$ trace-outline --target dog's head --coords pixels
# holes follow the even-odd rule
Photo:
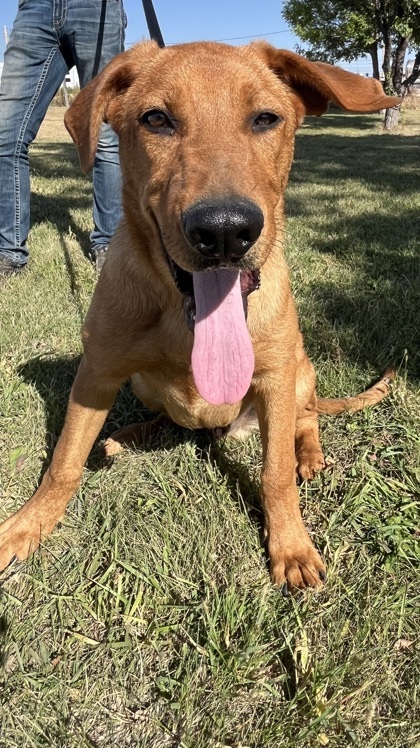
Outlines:
[[[391,105],[398,100],[385,97],[379,83],[322,63],[313,63],[289,51],[277,50],[263,41],[239,48],[215,43],[199,43],[161,49],[154,42],[145,42],[118,56],[80,93],[66,115],[66,124],[79,150],[82,168],[86,171],[92,166],[101,122],[109,121],[119,136],[126,209],[136,223],[153,222],[165,251],[176,265],[188,272],[212,267],[233,266],[246,270],[260,267],[264,263],[275,236],[274,212],[285,188],[293,154],[294,132],[306,114],[323,114],[331,100],[348,110],[367,113]]]
[[[277,50],[263,41],[239,48],[216,43],[197,43],[162,49],[147,41],[118,56],[81,92],[66,114],[65,122],[78,148],[83,169],[87,171],[93,163],[101,122],[108,121],[119,136],[125,213],[136,247],[149,253],[149,259],[167,283],[175,284],[186,300],[192,319],[194,296],[197,309],[195,340],[196,361],[206,361],[201,368],[214,366],[206,354],[209,344],[198,345],[197,319],[213,320],[203,338],[213,337],[213,349],[224,346],[226,357],[230,357],[233,336],[239,348],[246,346],[239,334],[242,300],[259,285],[259,271],[273,247],[282,225],[282,198],[291,165],[295,132],[306,114],[323,114],[331,100],[349,111],[368,112],[391,106],[400,100],[385,97],[380,84],[323,63],[313,63],[289,51]],[[220,347],[215,342],[214,330],[228,319],[232,321],[232,334],[220,335]],[[252,373],[253,361],[250,353],[246,360],[248,381]],[[225,378],[233,377],[240,364],[233,362]],[[228,397],[239,399],[238,393],[246,390],[245,383]],[[217,393],[219,401],[229,402],[226,394]]]

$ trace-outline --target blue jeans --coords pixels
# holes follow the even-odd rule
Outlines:
[[[76,64],[81,87],[85,85],[117,54],[123,51],[126,20],[122,0],[19,0],[18,10],[5,54],[0,90],[0,256],[7,258],[17,267],[27,263],[28,251],[26,244],[30,226],[30,188],[28,148],[36,135],[50,103],[70,68]],[[109,125],[104,124],[101,130],[93,170],[94,203],[93,208],[94,229],[90,237],[93,248],[108,245],[121,216],[121,181],[117,136]]]

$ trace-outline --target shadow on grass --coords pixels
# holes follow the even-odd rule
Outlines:
[[[352,128],[365,131],[368,130],[379,134],[383,119],[380,115],[375,116],[369,115],[352,114],[330,104],[329,113],[320,117],[314,116],[306,117],[302,126],[303,129],[308,128],[312,130],[323,130],[327,127],[340,128]]]
[[[8,633],[9,627],[7,617],[1,614],[0,619],[0,669],[3,669],[6,664],[8,655]],[[0,601],[2,595],[1,588],[0,590]]]
[[[225,478],[240,511],[246,513],[259,533],[261,546],[264,550],[268,573],[269,563],[263,536],[263,514],[260,502],[259,488],[251,478],[248,469],[225,450],[223,439],[215,439],[208,430],[191,431],[174,425],[163,429],[153,440],[143,446],[136,448],[140,451],[153,451],[170,448],[185,443],[195,443],[197,458],[207,464],[209,459],[215,464]],[[64,421],[69,393],[80,361],[80,357],[49,359],[38,357],[28,361],[20,369],[20,375],[36,387],[46,406],[47,448],[47,456],[42,468],[42,474],[49,464]],[[100,441],[110,435],[114,430],[135,421],[152,419],[154,415],[140,404],[132,393],[128,385],[122,389],[101,433],[95,443],[86,467],[93,472],[112,466],[112,461],[105,461]],[[282,672],[288,677],[284,684],[285,697],[289,700],[293,700],[296,690],[296,668],[291,656],[287,650],[277,656],[282,665]],[[0,620],[0,656],[1,652],[1,618]]]
[[[19,372],[25,381],[34,385],[45,403],[46,417],[46,457],[43,470],[49,465],[64,423],[70,391],[80,362],[80,356],[52,359],[39,356],[28,361],[20,367]],[[223,448],[223,439],[216,439],[210,430],[204,429],[193,431],[181,427],[174,423],[169,423],[143,445],[133,448],[142,451],[155,451],[188,442],[194,442],[198,448],[198,456],[206,460],[210,457],[216,463],[223,474],[227,476],[232,489],[239,487],[241,495],[246,497],[246,502],[251,506],[258,503],[258,492],[250,478],[245,467],[225,454]],[[132,423],[152,420],[156,415],[142,405],[132,392],[130,385],[126,384],[121,389],[90,454],[87,467],[95,471],[111,463],[105,460],[101,442],[118,429]]]
[[[329,118],[318,126],[322,132],[316,134],[317,123],[311,121],[310,130],[305,130],[297,136],[294,160],[291,172],[291,182],[298,183],[330,184],[332,179],[335,182],[356,179],[378,193],[384,191],[399,195],[406,194],[418,195],[420,156],[417,136],[372,134],[359,137],[339,134]],[[360,124],[354,123],[358,130],[364,129]],[[333,131],[328,133],[330,126]]]
[[[217,440],[209,430],[190,431],[171,423],[166,425],[155,435],[134,449],[140,451],[157,451],[163,448],[167,449],[184,443],[194,443],[197,447],[198,458],[207,462],[208,456],[226,478],[233,495],[241,496],[240,507],[246,510],[258,527],[262,542],[263,525],[259,494],[259,489],[251,479],[245,466],[228,456],[223,447],[223,439]],[[19,372],[25,381],[34,385],[45,403],[46,419],[46,456],[42,468],[42,475],[50,463],[54,450],[63,426],[70,392],[81,357],[48,359],[38,356],[21,366]],[[103,428],[97,438],[88,459],[87,468],[94,472],[112,465],[112,460],[105,459],[102,442],[116,430],[128,424],[153,419],[156,415],[142,405],[131,391],[131,387],[127,384],[121,390]]]
[[[35,152],[31,157],[31,170],[39,179],[51,181],[52,185],[45,194],[38,192],[31,192],[31,217],[32,227],[47,220],[57,228],[60,245],[69,280],[70,289],[79,312],[80,320],[84,319],[84,306],[80,297],[80,290],[73,262],[65,239],[70,235],[74,236],[85,256],[90,259],[91,244],[90,233],[94,220],[90,218],[91,229],[86,229],[75,217],[76,212],[92,214],[93,197],[91,180],[82,174],[77,153],[73,143],[57,143],[53,144],[39,143]]]
[[[407,362],[407,376],[416,383],[420,378],[420,329],[418,323],[418,311],[420,304],[420,202],[418,196],[420,157],[417,137],[366,135],[362,138],[343,136],[335,133],[307,134],[297,139],[295,160],[291,176],[291,188],[286,196],[286,214],[308,226],[308,245],[313,251],[334,257],[342,269],[341,283],[326,277],[306,278],[301,290],[302,325],[311,355],[315,357],[322,351],[328,355],[332,341],[338,337],[343,356],[348,359],[382,369],[390,364],[399,365],[403,360]],[[332,191],[346,185],[350,180],[375,192],[375,205],[383,203],[385,207],[356,214],[336,212],[337,193]],[[394,195],[404,197],[406,208],[398,204],[394,213],[388,207],[393,204]],[[314,185],[316,199],[308,199],[308,185]],[[350,199],[358,199],[350,189]],[[336,117],[327,118],[333,123]]]
[[[50,358],[39,356],[28,361],[20,367],[19,373],[27,383],[34,385],[45,404],[46,418],[46,457],[44,468],[50,463],[54,449],[63,428],[70,391],[76,375],[81,358],[80,356],[66,358],[62,357]],[[128,423],[145,420],[154,417],[152,413],[143,407],[135,397],[128,385],[122,388],[110,413],[96,441],[88,461],[88,468],[97,469],[104,461],[103,450],[99,447],[99,442],[107,437],[115,430]]]
[[[90,249],[89,230],[85,229],[74,219],[73,211],[78,210],[87,211],[92,210],[92,191],[91,180],[82,175],[76,149],[72,143],[59,143],[49,144],[43,143],[37,143],[35,152],[31,156],[31,173],[36,174],[39,178],[57,183],[58,190],[50,189],[48,195],[36,193],[31,193],[31,216],[32,226],[47,220],[56,226],[60,236],[66,235],[70,232],[75,236],[84,254],[88,257]],[[61,190],[60,185],[71,179],[77,179],[77,185],[71,186]]]
[[[320,253],[333,254],[342,267],[343,283],[324,278],[309,281],[303,291],[303,297],[310,299],[314,319],[303,319],[303,327],[311,340],[310,351],[315,357],[320,350],[327,354],[331,341],[327,333],[340,340],[340,347],[347,359],[383,369],[391,363],[398,365],[405,359],[407,363],[407,376],[413,381],[420,380],[420,327],[418,323],[418,311],[420,307],[420,255],[414,251],[405,252],[399,241],[414,244],[420,234],[420,216],[413,210],[399,215],[397,219],[385,215],[373,226],[370,216],[363,215],[335,222],[334,230],[340,237],[335,240],[322,233],[311,242],[311,247]]]

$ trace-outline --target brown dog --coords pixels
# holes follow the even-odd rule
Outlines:
[[[330,99],[349,111],[368,112],[395,105],[399,100],[384,96],[381,84],[258,42],[241,49],[209,42],[163,49],[146,42],[115,58],[79,95],[66,115],[66,124],[76,144],[84,171],[92,166],[101,122],[109,121],[119,136],[123,177],[124,217],[114,237],[88,313],[83,332],[84,354],[70,397],[66,421],[49,468],[33,498],[0,526],[0,568],[4,568],[14,556],[23,560],[55,526],[79,484],[84,464],[122,383],[131,377],[135,393],[146,405],[187,428],[226,428],[239,418],[241,426],[257,412],[263,447],[262,495],[273,583],[295,587],[316,586],[325,576],[324,566],[300,518],[295,467],[303,478],[310,478],[324,463],[318,436],[317,413],[356,409],[379,401],[388,392],[386,379],[359,397],[332,401],[316,399],[315,374],[303,348],[283,252],[283,197],[293,156],[294,133],[306,114],[323,114]],[[114,441],[131,441],[140,429],[137,425],[116,435]]]

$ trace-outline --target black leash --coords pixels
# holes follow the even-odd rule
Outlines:
[[[144,11],[149,32],[151,39],[157,42],[157,43],[162,49],[165,45],[163,38],[156,15],[153,4],[152,0],[142,0]]]

